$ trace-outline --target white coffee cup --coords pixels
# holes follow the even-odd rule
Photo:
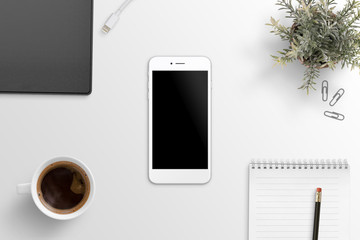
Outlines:
[[[93,175],[87,166],[81,161],[74,158],[68,157],[57,157],[44,162],[38,167],[33,176],[31,183],[19,184],[17,186],[17,190],[18,194],[31,194],[34,202],[41,212],[50,217],[59,220],[67,220],[75,218],[79,216],[85,212],[93,201],[95,193],[95,184]],[[76,211],[71,213],[65,214],[61,214],[53,212],[44,206],[38,197],[37,188],[38,179],[43,170],[51,164],[55,163],[56,162],[65,161],[75,163],[85,171],[89,179],[90,185],[90,191],[88,199],[82,207]]]

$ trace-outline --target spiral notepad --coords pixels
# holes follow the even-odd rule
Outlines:
[[[346,160],[322,160],[320,161],[296,161],[291,162],[283,161],[264,161],[252,162],[249,166],[249,240],[278,240],[282,239],[311,240],[312,236],[314,216],[315,194],[317,186],[322,188],[322,200],[320,220],[319,240],[330,240],[334,239],[349,240],[349,224],[350,171],[349,166]]]

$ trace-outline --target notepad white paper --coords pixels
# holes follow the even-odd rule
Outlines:
[[[315,204],[315,198],[316,188],[322,187],[322,198],[320,219],[319,240],[349,240],[350,208],[349,209],[350,185],[350,172],[349,167],[346,161],[328,162],[312,162],[290,163],[281,161],[274,163],[267,162],[259,163],[253,163],[249,165],[249,240],[279,240],[283,239],[312,240]]]

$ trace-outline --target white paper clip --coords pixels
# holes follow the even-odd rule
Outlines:
[[[330,118],[331,118],[342,121],[345,119],[345,116],[342,114],[334,112],[326,111],[324,113],[325,117],[326,116]]]
[[[331,105],[329,106],[334,106],[340,99],[344,94],[345,92],[345,90],[341,88],[342,89],[339,89],[333,97],[329,104]]]
[[[322,83],[322,99],[323,101],[327,101],[328,99],[328,81],[324,80]]]

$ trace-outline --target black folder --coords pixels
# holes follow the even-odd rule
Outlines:
[[[92,89],[92,49],[93,27],[93,0],[0,0],[0,92],[15,93],[47,93],[80,94],[90,94]]]

